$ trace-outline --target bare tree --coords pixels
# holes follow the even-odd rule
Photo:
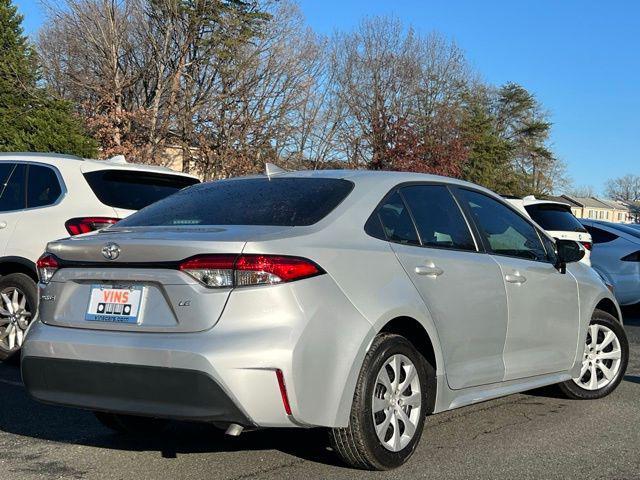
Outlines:
[[[392,154],[401,150],[391,148],[396,142],[393,133],[398,131],[397,123],[415,130],[418,136],[432,134],[443,122],[433,121],[443,109],[449,112],[459,106],[472,76],[461,52],[455,45],[436,34],[421,35],[394,18],[378,17],[363,21],[355,31],[336,35],[332,41],[331,57],[332,87],[339,107],[335,110],[341,117],[336,146],[337,151],[352,167],[394,168]]]
[[[596,196],[596,192],[595,188],[591,185],[571,185],[567,191],[569,195],[577,197],[587,198]]]
[[[640,202],[640,176],[631,174],[628,174],[618,178],[608,180],[605,188],[605,192],[608,197],[626,203],[635,203]]]

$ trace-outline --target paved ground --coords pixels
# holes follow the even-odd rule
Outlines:
[[[267,431],[248,433],[238,438],[226,438],[213,428],[190,424],[175,424],[161,437],[148,441],[136,441],[117,436],[101,426],[90,413],[36,404],[25,394],[16,365],[0,365],[0,479],[186,479],[356,479],[479,478],[496,479],[573,478],[640,479],[640,428],[640,310],[626,312],[627,329],[632,345],[631,361],[625,380],[614,394],[602,401],[577,402],[555,397],[548,391],[530,392],[430,417],[420,447],[409,464],[393,473],[373,473],[350,470],[339,465],[326,447],[321,432]]]

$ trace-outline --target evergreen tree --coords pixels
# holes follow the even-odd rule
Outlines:
[[[96,152],[96,143],[85,132],[80,120],[74,114],[70,103],[53,98],[38,84],[39,78],[37,55],[24,34],[21,26],[22,16],[17,13],[17,7],[12,4],[11,0],[0,0],[0,151],[32,151],[66,153],[84,156],[94,156]]]
[[[516,195],[520,193],[519,188],[520,183],[512,165],[513,148],[509,141],[501,137],[500,133],[497,128],[495,117],[492,112],[491,100],[486,91],[482,90],[472,94],[468,100],[465,109],[462,130],[468,146],[468,156],[463,169],[463,178],[468,181],[482,185],[490,189],[505,195]]]

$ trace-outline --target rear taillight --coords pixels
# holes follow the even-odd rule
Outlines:
[[[87,233],[101,229],[114,224],[120,220],[118,218],[104,217],[81,217],[68,220],[65,224],[66,229],[71,236]]]
[[[41,283],[48,284],[51,279],[59,267],[59,263],[54,255],[47,253],[45,253],[38,259],[36,264],[39,278]]]
[[[207,287],[216,288],[232,287],[234,284],[234,264],[238,255],[204,255],[190,258],[180,264],[179,269],[192,276]]]
[[[639,251],[631,254],[627,255],[621,259],[622,261],[629,262],[640,262],[640,251]]]
[[[592,243],[590,242],[580,242],[587,251],[591,251],[592,249]]]
[[[322,269],[313,262],[305,258],[276,255],[200,255],[186,260],[180,264],[179,269],[190,275],[206,286],[212,288],[220,288],[240,286],[270,285],[294,281],[325,273]]]

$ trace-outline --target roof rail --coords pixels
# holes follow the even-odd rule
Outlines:
[[[46,152],[0,152],[0,158],[28,157],[40,157],[55,158],[75,160],[84,161],[85,159],[81,157],[75,155],[65,154]]]

